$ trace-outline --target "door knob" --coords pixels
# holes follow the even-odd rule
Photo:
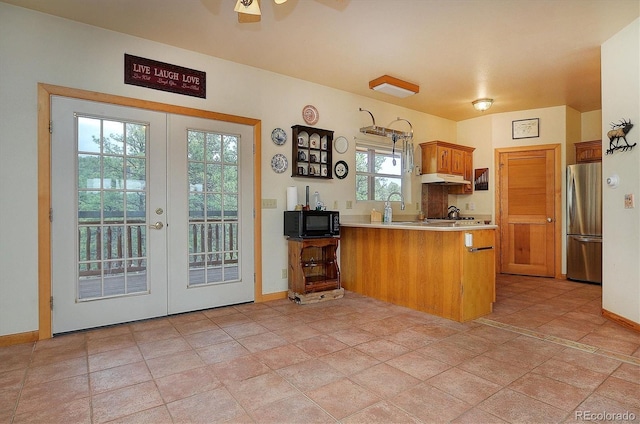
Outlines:
[[[548,217],[547,220],[547,222],[551,223],[552,221],[553,223],[553,219],[550,217]]]
[[[158,230],[162,229],[164,226],[165,225],[161,222],[159,221],[154,224],[148,226],[150,227],[150,228]]]

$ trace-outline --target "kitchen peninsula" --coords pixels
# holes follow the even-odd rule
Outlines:
[[[343,289],[460,322],[468,321],[491,313],[495,295],[495,225],[465,225],[457,222],[355,223],[341,223],[341,280]]]

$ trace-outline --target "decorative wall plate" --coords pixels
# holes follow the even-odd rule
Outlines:
[[[288,162],[286,157],[282,154],[278,154],[274,155],[271,161],[271,166],[274,172],[278,173],[282,173],[286,170],[288,166]]]
[[[338,136],[334,141],[334,148],[337,152],[341,154],[345,153],[348,149],[348,140],[343,136]]]
[[[272,131],[271,136],[271,138],[274,143],[278,145],[284,145],[287,139],[287,135],[285,131],[281,128],[276,128]]]
[[[348,166],[346,162],[341,160],[341,161],[336,162],[334,169],[334,172],[337,178],[342,179],[343,179],[347,176],[348,172]]]
[[[309,125],[313,125],[317,123],[319,119],[319,114],[317,110],[314,106],[310,105],[306,105],[303,109],[302,111],[302,115],[305,122]]]

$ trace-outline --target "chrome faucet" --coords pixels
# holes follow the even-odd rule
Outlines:
[[[392,195],[396,194],[400,196],[401,198],[401,210],[405,210],[405,206],[403,194],[400,192],[396,191],[391,193],[390,193],[387,199],[387,202],[390,202],[390,199]]]

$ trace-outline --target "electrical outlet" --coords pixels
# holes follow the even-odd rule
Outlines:
[[[626,209],[630,209],[635,207],[634,196],[633,194],[625,194],[624,197],[624,208]]]
[[[469,203],[465,203],[465,210],[469,210]]]
[[[277,207],[277,199],[262,199],[262,208],[265,209],[276,209]]]
[[[474,202],[470,202],[469,205],[469,210],[474,211],[475,209],[475,204]]]
[[[286,279],[288,277],[287,270],[288,269],[285,268],[281,269],[281,277],[282,279]]]
[[[333,209],[336,210],[338,209],[338,202],[336,199],[333,204]]]
[[[353,205],[352,207],[352,202],[351,200],[347,200],[346,203],[346,209],[352,209]]]
[[[415,204],[415,208],[418,212],[420,210],[420,206],[419,202],[416,202]]]

